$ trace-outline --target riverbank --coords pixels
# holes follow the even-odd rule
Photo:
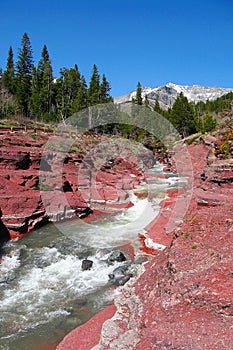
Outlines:
[[[129,282],[122,290],[121,294],[115,301],[116,311],[113,317],[109,318],[107,309],[105,316],[103,311],[100,318],[96,314],[95,322],[102,325],[101,333],[91,329],[91,320],[67,335],[56,350],[79,350],[135,349],[140,350],[155,349],[185,349],[228,350],[233,348],[233,301],[232,290],[233,286],[232,269],[233,261],[232,250],[233,228],[233,206],[232,195],[233,167],[232,156],[227,158],[219,151],[224,140],[209,136],[203,139],[198,139],[188,146],[188,150],[192,163],[192,169],[193,180],[191,193],[179,193],[181,200],[176,208],[186,212],[181,222],[172,230],[167,226],[168,222],[177,202],[177,195],[164,201],[159,215],[155,222],[150,225],[147,236],[154,242],[164,246],[163,251],[156,251],[152,248],[156,256],[145,265],[145,272],[133,283]],[[83,334],[91,342],[86,345],[83,339]],[[232,151],[232,140],[228,139]],[[182,167],[186,168],[185,161]]]

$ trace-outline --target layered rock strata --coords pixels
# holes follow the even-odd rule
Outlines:
[[[138,162],[137,156],[129,152],[123,155],[115,152],[111,154],[112,149],[104,139],[92,134],[80,136],[76,134],[64,136],[73,139],[71,145],[65,152],[63,147],[64,135],[60,136],[40,132],[19,130],[15,132],[0,130],[0,207],[2,211],[2,223],[4,230],[10,233],[11,238],[16,238],[49,221],[55,222],[78,217],[83,217],[97,210],[105,211],[123,208],[131,205],[128,191],[138,184],[143,175],[143,165]],[[96,152],[90,152],[102,141],[104,145]],[[0,235],[6,239],[6,234],[1,230]],[[151,154],[145,160],[151,163]]]

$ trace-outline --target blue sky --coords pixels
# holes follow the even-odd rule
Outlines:
[[[23,33],[27,32],[30,38],[33,49],[35,63],[37,64],[43,45],[47,45],[51,58],[55,76],[59,75],[60,67],[71,67],[77,62],[80,72],[89,80],[93,64],[97,64],[100,74],[105,73],[112,86],[112,96],[118,96],[135,89],[138,81],[143,85],[153,87],[170,82],[186,85],[198,84],[202,85],[226,87],[233,87],[233,0],[140,0],[88,0],[84,1],[72,0],[42,0],[38,1],[26,0],[1,1],[0,10],[1,14],[0,29],[0,67],[5,68],[9,45],[13,47],[14,57],[17,61],[17,55]]]

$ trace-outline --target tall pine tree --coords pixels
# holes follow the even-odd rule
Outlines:
[[[102,81],[100,87],[100,103],[106,103],[113,102],[113,98],[111,97],[109,93],[111,89],[110,83],[107,80],[105,74],[103,74],[102,79]]]
[[[142,83],[138,82],[136,91],[136,95],[134,99],[133,97],[132,100],[131,113],[134,118],[137,117],[140,111],[140,108],[137,106],[141,106],[143,105],[142,90],[141,84]]]
[[[56,108],[63,121],[74,113],[83,108],[87,107],[86,100],[86,83],[84,77],[80,73],[76,64],[73,69],[64,68],[60,70],[61,77],[57,80],[55,84],[56,96]]]
[[[175,101],[171,110],[169,118],[171,122],[178,131],[183,137],[185,137],[195,132],[196,132],[196,128],[194,112],[192,105],[188,101],[188,99],[184,96],[182,92],[180,94]]]
[[[32,77],[31,94],[29,107],[30,109],[30,116],[40,119],[42,115],[41,106],[40,96],[41,86],[41,81],[40,81],[37,69],[33,65],[32,72]]]
[[[14,79],[15,73],[14,63],[13,54],[13,50],[11,46],[10,47],[8,53],[7,64],[6,66],[6,70],[3,75],[3,80],[5,88],[11,93],[14,94],[15,90],[15,83]]]
[[[52,108],[52,96],[53,72],[51,62],[48,51],[46,45],[44,45],[42,52],[43,73],[42,88],[41,95],[43,106],[44,111],[49,114],[51,112]]]
[[[146,108],[150,108],[149,99],[148,100],[148,95],[145,95],[144,105]]]
[[[143,105],[142,90],[141,84],[142,83],[138,82],[136,91],[136,95],[135,99],[132,100],[132,102],[138,105]]]
[[[29,116],[29,102],[31,94],[32,73],[33,65],[33,57],[32,48],[29,37],[28,37],[27,33],[24,33],[22,39],[21,43],[21,47],[18,54],[18,60],[16,63],[16,83],[17,81],[16,95],[21,112],[22,113],[27,116]]]
[[[163,114],[163,112],[160,106],[158,99],[156,99],[155,102],[153,109],[154,111],[160,114]]]
[[[100,103],[100,77],[97,66],[94,63],[93,67],[92,74],[90,81],[89,86],[87,93],[87,101],[89,106],[92,106],[96,104]]]
[[[79,87],[77,91],[77,93],[72,106],[72,113],[75,113],[87,107],[87,86],[85,78],[83,75],[81,75],[80,80]]]
[[[30,104],[32,115],[41,118],[46,114],[48,116],[52,109],[52,95],[53,79],[53,75],[51,63],[46,45],[42,48],[41,58],[38,63],[37,70],[33,69],[32,82],[32,95],[30,100]]]

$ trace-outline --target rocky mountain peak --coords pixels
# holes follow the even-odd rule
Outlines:
[[[150,104],[153,107],[155,100],[158,100],[162,109],[167,109],[172,106],[176,99],[178,95],[182,92],[187,98],[190,102],[194,102],[196,103],[200,101],[206,102],[208,100],[214,100],[229,92],[233,92],[233,88],[223,88],[212,86],[190,85],[192,86],[185,85],[181,85],[170,82],[165,85],[153,88],[149,87],[142,87],[142,95],[144,98],[146,94]],[[136,90],[135,90],[122,96],[117,97],[113,100],[118,104],[122,104],[129,103],[136,95]]]

